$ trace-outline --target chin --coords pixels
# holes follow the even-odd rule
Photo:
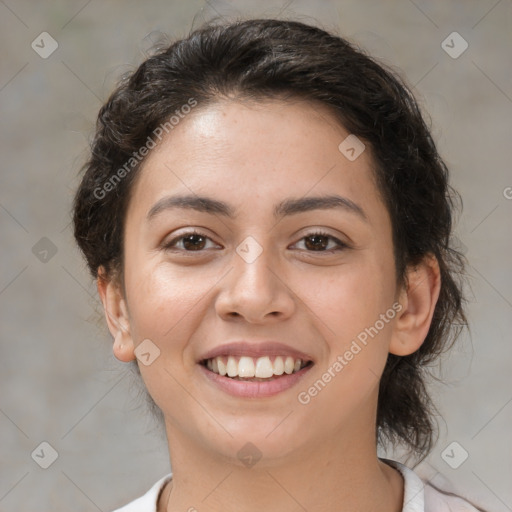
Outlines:
[[[213,445],[211,435],[204,441],[210,445],[211,450],[216,452],[221,457],[229,460],[232,464],[249,467],[255,466],[259,468],[276,466],[291,456],[305,444],[305,438],[298,433],[291,435],[289,428],[280,431],[279,423],[284,418],[280,418],[277,422],[273,420],[264,421],[259,416],[257,425],[249,420],[226,427],[234,437],[227,435],[224,430],[217,436]]]

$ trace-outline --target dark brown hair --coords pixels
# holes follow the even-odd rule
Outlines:
[[[90,157],[74,201],[74,236],[86,259],[91,275],[96,279],[100,265],[104,267],[108,278],[119,278],[123,284],[123,225],[130,196],[140,163],[126,165],[155,132],[193,98],[199,109],[220,99],[239,98],[252,100],[298,98],[321,103],[329,108],[343,126],[370,147],[375,161],[375,178],[391,217],[397,278],[404,285],[407,266],[418,264],[425,256],[434,255],[440,264],[442,287],[428,335],[419,350],[405,358],[389,354],[380,385],[377,418],[378,442],[404,443],[415,455],[426,456],[432,447],[435,433],[434,409],[425,386],[425,372],[441,353],[449,348],[466,322],[460,280],[464,267],[464,258],[451,246],[452,216],[457,196],[448,183],[448,171],[438,152],[415,99],[402,79],[346,40],[316,27],[293,21],[252,19],[227,23],[210,23],[151,55],[130,75],[124,77],[99,113]]]

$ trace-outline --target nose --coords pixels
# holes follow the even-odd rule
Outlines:
[[[216,304],[217,314],[225,320],[231,320],[241,318],[250,323],[259,324],[285,320],[293,314],[296,304],[294,293],[287,284],[285,276],[280,273],[276,260],[268,255],[269,251],[264,251],[255,261],[247,262],[237,254],[234,255],[233,268],[226,277],[223,288],[217,297]]]

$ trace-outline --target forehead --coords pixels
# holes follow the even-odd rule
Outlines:
[[[285,196],[299,196],[324,194],[336,191],[346,196],[377,195],[372,172],[373,160],[368,149],[351,162],[338,147],[350,135],[325,105],[301,100],[294,101],[268,100],[256,102],[230,101],[225,100],[205,107],[199,106],[181,120],[149,155],[143,165],[133,189],[131,210],[137,209],[139,214],[147,213],[155,201],[173,192],[221,197],[236,205],[242,205],[249,200],[257,200],[260,207],[270,201],[275,204]]]

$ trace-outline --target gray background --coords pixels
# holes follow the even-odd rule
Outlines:
[[[190,28],[216,15],[283,16],[324,25],[353,40],[402,72],[432,119],[433,132],[465,205],[457,226],[458,242],[470,261],[469,315],[472,331],[443,362],[441,373],[447,384],[433,387],[442,416],[440,441],[418,471],[438,485],[456,490],[496,511],[512,510],[511,423],[512,416],[511,355],[512,283],[511,262],[512,162],[512,0],[448,1],[397,0],[391,1],[212,1],[48,1],[0,0],[0,106],[1,118],[0,228],[1,232],[0,305],[1,352],[0,363],[0,511],[87,510],[108,511],[141,494],[169,469],[167,450],[161,431],[149,416],[134,375],[112,357],[110,337],[102,323],[97,323],[98,296],[72,239],[69,210],[96,116],[118,76],[140,63],[159,30],[172,38],[185,35]],[[470,46],[458,59],[446,54],[440,43],[456,30]],[[45,30],[58,42],[58,49],[44,60],[30,45]],[[440,455],[454,441],[460,444],[447,453],[457,462],[465,449],[470,457],[455,470]],[[38,447],[44,440],[54,447],[59,456],[47,470],[35,463],[49,462],[50,450]]]

